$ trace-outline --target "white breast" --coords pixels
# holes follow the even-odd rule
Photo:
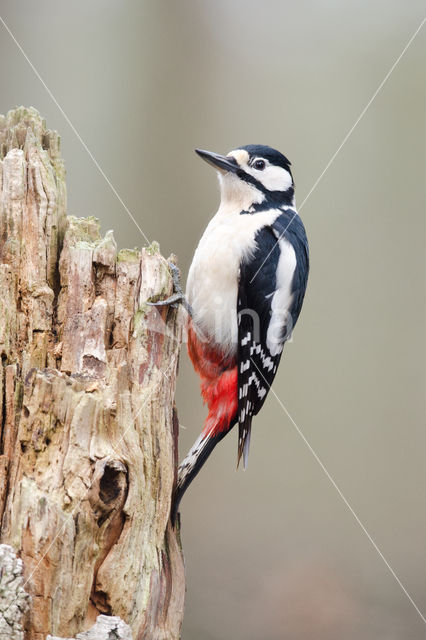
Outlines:
[[[194,311],[193,319],[204,336],[209,340],[218,344],[229,353],[235,353],[237,345],[237,306],[238,274],[241,260],[255,250],[255,234],[262,227],[273,223],[281,212],[276,210],[241,215],[239,211],[219,210],[207,227],[198,245],[189,271],[187,285],[187,298]]]

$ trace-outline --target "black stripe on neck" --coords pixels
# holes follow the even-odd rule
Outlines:
[[[259,191],[264,194],[265,198],[261,203],[252,204],[251,211],[242,211],[241,214],[249,214],[273,208],[278,208],[284,206],[293,206],[294,190],[294,185],[292,185],[285,191],[272,191],[267,189],[262,183],[252,176],[242,170],[238,170],[236,174],[240,179],[254,186]]]

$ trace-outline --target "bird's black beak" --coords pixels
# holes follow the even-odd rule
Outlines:
[[[206,150],[196,149],[196,153],[204,160],[209,164],[215,168],[223,172],[235,172],[240,168],[235,158],[221,155]]]

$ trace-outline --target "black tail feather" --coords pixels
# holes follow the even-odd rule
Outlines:
[[[192,481],[196,476],[215,447],[224,437],[235,424],[233,421],[228,429],[216,435],[209,435],[201,434],[192,447],[180,465],[178,471],[178,478],[173,499],[171,513],[171,522],[174,527],[176,520],[180,502],[186,490]]]
[[[243,465],[246,470],[248,463],[248,458],[250,442],[251,432],[251,415],[249,419],[243,424],[239,423],[238,455],[237,460],[237,469],[240,462],[241,457],[243,457]]]

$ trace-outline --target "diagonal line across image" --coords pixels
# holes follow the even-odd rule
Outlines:
[[[16,38],[2,17],[0,15],[0,21],[12,39],[27,62],[66,121],[86,151],[101,175],[105,180],[113,193],[123,207],[130,218],[132,220],[147,244],[150,244],[150,241],[137,221],[106,174],[80,134],[50,89],[47,85],[21,45]]]
[[[328,479],[377,553],[385,564],[391,574],[422,620],[426,623],[425,617],[364,525],[325,466],[285,407],[276,393],[271,389],[272,393],[289,419]],[[55,104],[103,177],[147,243],[149,240],[136,220],[86,144],[68,116],[44,81],[40,74],[2,17],[0,17],[0,21]],[[303,200],[300,206],[300,211],[319,184],[354,131],[410,46],[417,36],[426,21],[426,16],[414,32],[357,118],[348,131],[337,149],[333,154]],[[277,240],[277,244],[297,215],[296,212],[281,235]],[[254,281],[264,262],[250,281]],[[28,581],[37,569],[37,565],[27,580]],[[268,260],[269,254],[264,261]],[[262,375],[257,366],[253,363]]]
[[[351,505],[319,456],[313,448],[302,431],[293,418],[279,397],[266,380],[262,372],[252,359],[251,359],[258,372],[267,386],[269,390],[275,398],[282,409],[311,453],[351,514],[372,545],[375,550],[386,566],[393,577],[400,587],[424,623],[426,624],[426,617],[421,611],[404,585],[363,523]]]
[[[337,156],[352,134],[389,78],[404,55],[417,36],[426,21],[426,16],[425,16],[402,50],[369,100],[362,110],[358,117],[353,124],[332,156],[300,205],[299,210],[301,211],[305,204],[312,194],[334,161]],[[290,226],[298,214],[297,210],[282,233],[277,239],[275,244],[267,255],[249,283],[253,282],[272,253],[275,247],[283,237]]]

